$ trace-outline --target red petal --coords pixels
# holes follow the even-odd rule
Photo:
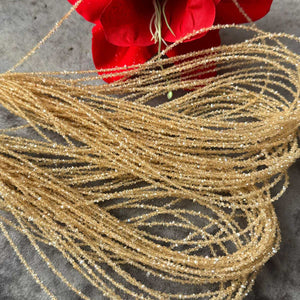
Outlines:
[[[239,10],[236,6],[232,0],[221,0],[219,4],[217,5],[216,10],[216,19],[215,23],[220,24],[243,23],[248,22],[247,20]],[[252,21],[256,21],[266,15],[269,11],[273,0],[238,0],[239,5],[242,7],[245,12],[250,18]]]
[[[166,53],[167,57],[171,57],[184,54],[195,51],[197,51],[219,46],[221,44],[221,40],[219,34],[219,30],[212,30],[207,33],[204,37],[188,42],[179,44]],[[215,76],[216,76],[215,65],[214,63],[206,68],[204,68],[200,70],[196,70],[191,74],[196,74],[196,75],[192,78],[199,79],[209,78]],[[197,74],[200,72],[207,72],[204,74]]]
[[[221,42],[219,34],[219,30],[212,30],[207,33],[204,37],[191,41],[179,44],[166,53],[167,57],[171,57],[184,54],[195,51],[197,51],[219,46]]]
[[[150,31],[150,21],[154,11],[154,7],[151,0],[114,0],[106,9],[101,17],[101,22],[105,32],[106,39],[112,44],[124,47],[133,46],[148,46],[154,44]]]
[[[83,0],[80,4],[76,10],[81,15],[88,21],[94,23],[98,23],[96,22],[100,20],[100,17],[104,10],[110,3],[113,0]],[[79,0],[68,0],[72,5],[76,4]]]
[[[175,37],[172,33],[167,27],[165,23],[162,31],[163,33],[163,37],[166,41],[170,42],[174,42],[179,39],[196,30],[199,30],[203,28],[207,28],[213,25],[215,18],[215,0],[182,0],[178,1],[169,1],[167,2],[165,10],[168,22],[175,35]],[[206,34],[204,32],[201,36]]]
[[[157,48],[153,46],[147,47],[139,47],[135,46],[129,47],[121,47],[113,45],[106,40],[103,29],[102,24],[98,24],[93,27],[92,50],[94,63],[97,69],[104,69],[109,68],[129,66],[146,62],[149,59],[156,54]],[[123,77],[121,76],[116,77],[104,78],[104,80],[108,82],[112,82]],[[101,72],[100,75],[106,72]]]

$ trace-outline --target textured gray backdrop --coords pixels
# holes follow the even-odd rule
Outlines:
[[[300,195],[300,160],[290,170],[291,183],[285,195],[275,204],[281,227],[282,235],[281,251],[267,263],[259,275],[253,290],[246,300],[300,300],[300,209],[299,205]],[[58,19],[68,10],[69,6],[66,0],[0,0],[0,72],[4,72],[13,65],[44,36]],[[42,47],[20,70],[33,71],[87,69],[93,68],[90,49],[91,37],[91,25],[76,14],[74,14],[61,29],[48,41],[46,46]],[[21,264],[6,240],[0,233],[0,300],[43,299],[48,299]],[[261,28],[270,31],[282,31],[300,36],[300,0],[274,0],[271,12],[262,20],[258,22]],[[44,282],[55,291],[58,299],[78,299],[72,294],[46,269],[42,268],[38,255],[33,252],[25,238],[11,231],[14,239],[22,249],[29,261],[38,269],[42,269]],[[93,299],[104,299],[92,289],[74,272],[73,276],[83,290]],[[16,120],[10,116],[0,106],[0,129],[16,123]],[[68,273],[72,272],[67,263],[63,261],[56,251],[46,248],[47,253],[62,265]],[[225,39],[234,40],[238,37],[224,36]]]

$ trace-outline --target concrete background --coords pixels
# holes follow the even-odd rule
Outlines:
[[[299,205],[300,195],[300,160],[290,168],[291,183],[286,193],[275,205],[281,226],[282,236],[281,251],[267,263],[259,275],[253,290],[246,300],[300,300],[300,209]],[[66,0],[0,0],[0,72],[4,72],[11,67],[39,41],[70,7]],[[18,70],[35,71],[89,69],[93,68],[90,49],[92,24],[85,21],[77,14],[73,14],[58,32],[23,66]],[[4,236],[0,233],[0,300],[43,299],[49,299],[27,272],[14,253]],[[262,20],[258,22],[260,28],[270,31],[282,31],[300,36],[300,0],[274,0],[271,12]],[[43,269],[45,281],[56,293],[58,299],[78,299],[74,295],[69,293],[63,285],[45,269]],[[39,268],[39,257],[32,250],[25,238],[13,232],[14,239],[27,255],[29,254],[31,263]],[[16,122],[0,106],[0,129]],[[45,249],[53,259],[63,264],[68,272],[73,272],[54,249]],[[72,275],[83,289],[89,288],[75,272]],[[93,299],[105,299],[91,289],[88,294]],[[294,50],[300,52],[293,44]]]

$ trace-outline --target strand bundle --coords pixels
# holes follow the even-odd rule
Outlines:
[[[242,299],[251,289],[258,271],[268,259],[278,251],[280,242],[279,226],[272,203],[283,194],[288,184],[287,168],[299,157],[299,103],[300,83],[299,56],[286,48],[282,41],[287,38],[299,44],[299,39],[285,34],[272,34],[242,26],[222,26],[228,30],[233,27],[253,35],[245,42],[192,53],[173,58],[164,58],[163,54],[147,63],[130,70],[115,70],[108,76],[125,76],[127,80],[121,80],[109,85],[97,85],[99,78],[95,71],[52,73],[6,73],[0,75],[0,103],[11,113],[24,120],[23,126],[1,129],[0,140],[0,209],[11,214],[1,214],[0,227],[31,274],[52,299],[56,297],[26,261],[11,238],[7,229],[7,224],[25,234],[50,269],[75,293],[84,299],[90,299],[59,268],[42,249],[41,244],[54,246],[64,257],[93,287],[113,299]],[[174,96],[168,101],[166,94],[171,90]]]

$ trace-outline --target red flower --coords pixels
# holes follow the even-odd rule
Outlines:
[[[171,43],[196,30],[209,27],[214,24],[241,23],[247,22],[246,18],[238,9],[232,0],[115,0],[83,0],[77,10],[85,19],[95,24],[93,30],[92,49],[94,62],[97,69],[128,66],[145,62],[158,52],[158,42],[153,36],[154,27],[153,22],[153,16],[155,16],[155,3],[160,12],[160,28],[161,40],[167,43]],[[217,31],[205,32],[182,44],[177,46],[166,54],[172,56],[202,49],[218,46],[221,42]],[[253,21],[263,17],[269,10],[273,0],[238,0],[239,4]],[[78,0],[68,0],[71,4],[75,4]],[[109,82],[117,78],[105,80]]]

